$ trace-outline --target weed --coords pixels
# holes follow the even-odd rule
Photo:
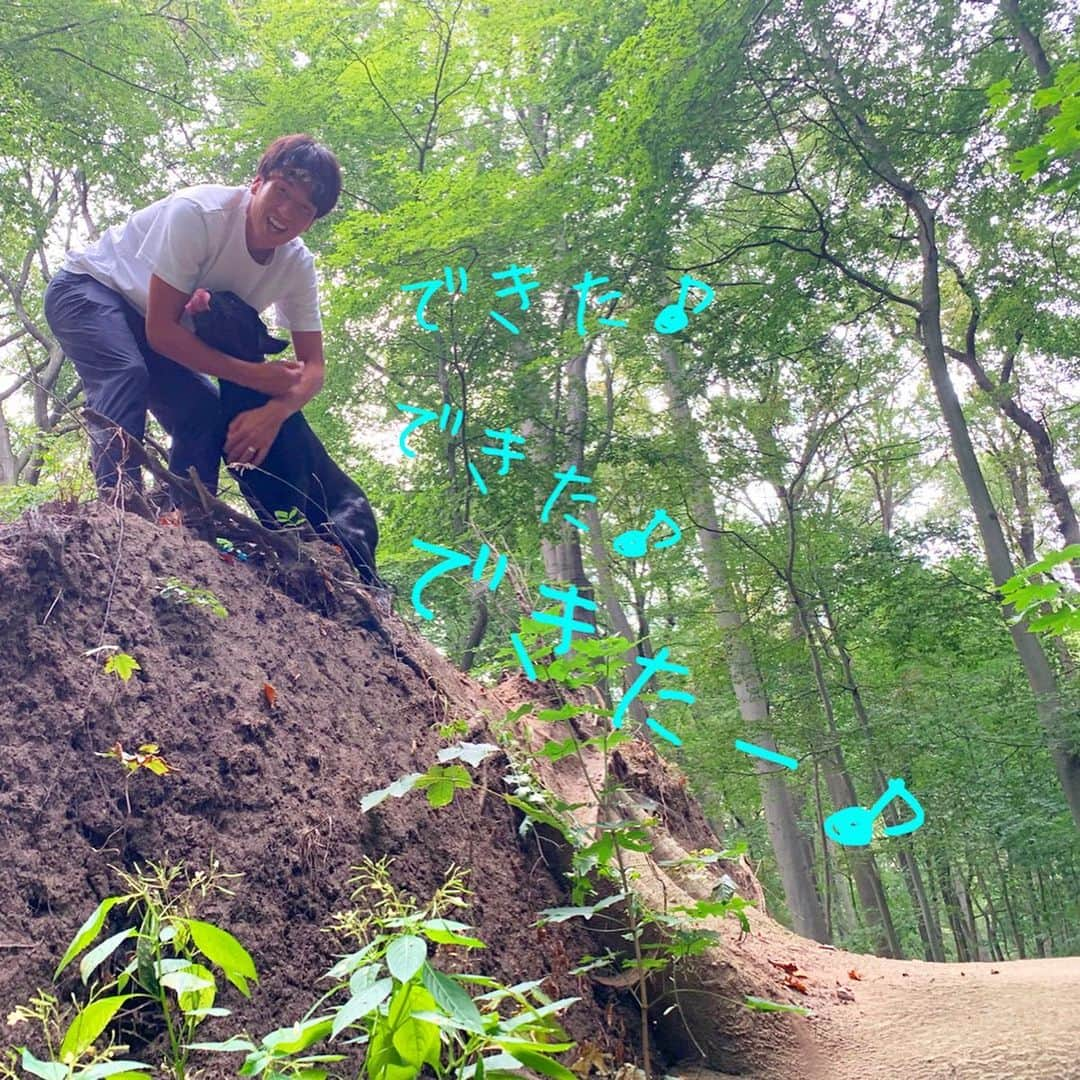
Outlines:
[[[225,606],[215,594],[208,589],[187,584],[174,577],[169,577],[164,587],[160,590],[159,595],[164,598],[179,603],[185,603],[209,609],[213,614],[223,618],[228,617],[228,612]]]
[[[55,971],[56,978],[80,955],[79,970],[83,984],[91,986],[90,1002],[81,1009],[59,1049],[60,1066],[65,1069],[65,1052],[85,1052],[121,1010],[125,1016],[152,1007],[163,1022],[168,1039],[168,1070],[175,1080],[184,1080],[194,1031],[206,1017],[228,1015],[229,1010],[214,1006],[218,988],[214,967],[245,996],[249,996],[249,982],[258,980],[252,959],[237,939],[220,927],[193,917],[200,901],[212,894],[231,893],[224,882],[235,876],[222,873],[214,860],[210,870],[187,874],[181,865],[165,866],[150,863],[145,871],[118,872],[128,891],[104,899],[77,932]],[[113,934],[90,949],[114,908],[122,908],[139,921]],[[70,1074],[47,1068],[33,1074],[49,1080],[64,1080]],[[113,1074],[106,1066],[95,1066],[97,1073],[78,1073],[82,1080],[91,1080]],[[107,964],[115,969],[121,956],[127,961],[116,975],[102,976]]]
[[[352,1034],[349,1042],[367,1044],[362,1074],[369,1080],[413,1080],[424,1073],[448,1080],[494,1080],[514,1076],[523,1066],[559,1080],[575,1080],[574,1075],[551,1057],[574,1047],[552,1017],[578,998],[551,1001],[540,989],[542,980],[508,987],[480,975],[445,973],[432,964],[439,948],[484,949],[467,924],[446,917],[467,907],[469,892],[465,884],[465,871],[452,866],[432,898],[423,905],[398,890],[389,877],[390,862],[385,857],[377,862],[366,859],[353,873],[352,907],[335,915],[328,930],[359,947],[341,958],[325,976],[334,984],[296,1025],[271,1032],[257,1043],[243,1034],[221,1043],[199,1043],[193,1049],[247,1053],[240,1074],[325,1080],[329,1073],[323,1066],[343,1059],[343,1054],[307,1053],[318,1042]],[[465,987],[479,987],[486,992],[473,999]],[[345,1001],[327,1004],[344,995]]]
[[[161,755],[159,744],[153,743],[141,744],[135,752],[127,752],[118,740],[110,749],[104,752],[95,752],[95,756],[110,758],[119,762],[126,771],[124,795],[127,813],[131,815],[130,792],[130,782],[133,775],[143,770],[159,776],[168,775],[178,770]]]

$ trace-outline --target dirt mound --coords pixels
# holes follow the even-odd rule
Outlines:
[[[0,531],[0,688],[0,973],[0,1017],[48,979],[63,949],[100,899],[119,890],[114,868],[167,859],[205,867],[213,855],[225,870],[244,874],[235,894],[206,915],[230,929],[252,952],[261,975],[261,989],[229,1021],[263,1032],[301,1016],[320,988],[317,980],[333,962],[334,943],[321,929],[330,913],[347,905],[349,868],[365,857],[393,856],[392,878],[426,901],[452,863],[469,868],[474,898],[466,915],[490,947],[469,964],[508,982],[549,975],[551,993],[585,998],[567,1018],[567,1026],[624,1061],[633,1047],[633,1013],[566,973],[594,944],[571,924],[535,930],[536,911],[565,901],[564,893],[502,799],[466,792],[449,808],[433,812],[421,795],[388,800],[367,815],[358,810],[362,795],[436,762],[440,725],[457,718],[469,725],[464,739],[491,741],[485,724],[502,710],[395,617],[380,616],[357,594],[322,580],[321,615],[284,594],[254,562],[224,561],[212,547],[180,532],[101,506],[39,512]],[[128,783],[119,763],[96,755],[119,740],[126,749],[154,741],[179,772],[167,777],[136,775]],[[169,577],[215,594],[228,616],[161,595]],[[128,684],[101,671],[106,653],[84,654],[103,645],[116,645],[141,665]]]

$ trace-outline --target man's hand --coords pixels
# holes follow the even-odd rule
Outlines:
[[[288,394],[300,385],[304,365],[296,361],[270,361],[262,363],[244,363],[244,381],[233,377],[233,381],[274,398],[281,397]]]
[[[224,452],[226,462],[230,465],[261,465],[278,434],[281,426],[291,413],[279,403],[273,400],[261,407],[238,414],[230,424],[226,437]],[[276,364],[272,365],[257,365],[278,367],[285,365]]]

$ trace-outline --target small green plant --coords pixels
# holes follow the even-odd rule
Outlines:
[[[118,652],[109,656],[104,665],[103,670],[105,674],[115,674],[123,682],[129,682],[135,671],[140,671],[141,667],[135,658],[124,652]]]
[[[297,507],[292,507],[288,511],[280,510],[275,510],[274,515],[278,523],[280,528],[301,528],[306,522],[306,518],[302,515]]]
[[[176,1080],[184,1080],[190,1053],[189,1043],[200,1023],[208,1016],[227,1016],[229,1011],[215,1005],[218,987],[214,967],[245,996],[249,996],[249,982],[258,981],[252,958],[234,936],[222,928],[193,916],[200,902],[213,894],[231,894],[224,882],[237,875],[225,875],[213,861],[210,870],[187,874],[181,865],[165,866],[149,864],[145,871],[118,872],[128,891],[104,899],[77,932],[55,971],[56,979],[78,956],[82,984],[91,986],[90,1002],[79,1014],[88,1016],[75,1041],[89,1047],[118,1013],[122,1016],[132,1008],[153,1004],[164,1026],[169,1048],[169,1071]],[[122,909],[138,922],[116,931],[91,949],[114,909]],[[108,964],[115,970],[123,956],[127,963],[114,975],[102,976]],[[61,1080],[69,1074],[38,1072],[46,1080]],[[88,1041],[82,1032],[94,1030]]]
[[[160,746],[155,743],[141,744],[135,752],[126,752],[119,740],[109,750],[102,752],[95,752],[95,756],[105,757],[118,761],[126,771],[124,795],[127,813],[131,815],[130,792],[130,783],[132,776],[143,770],[159,776],[165,776],[179,770],[164,758],[160,751]]]
[[[5,1061],[0,1062],[0,1080],[20,1080],[19,1066],[28,1075],[48,1080],[104,1080],[108,1077],[131,1080],[145,1076],[151,1066],[137,1061],[117,1058],[129,1048],[111,1041],[103,1045],[99,1042],[101,1036],[124,999],[99,997],[76,1009],[74,1017],[66,1024],[58,999],[51,994],[39,992],[25,1005],[17,1006],[7,1018],[9,1028],[29,1023],[39,1029],[46,1051],[46,1058],[41,1060],[26,1047],[8,1050]]]
[[[223,618],[228,617],[228,611],[222,602],[211,590],[187,584],[175,577],[169,577],[158,595],[174,602],[190,604],[208,609],[214,614]]]
[[[120,650],[118,645],[108,644],[87,650],[82,654],[87,657],[91,657],[103,652],[110,653],[104,664],[103,669],[104,674],[114,674],[123,682],[128,683],[135,671],[140,671],[141,667],[135,658],[129,654]]]
[[[317,1042],[352,1035],[348,1042],[367,1044],[362,1076],[370,1080],[412,1080],[424,1074],[452,1080],[515,1078],[523,1067],[559,1080],[575,1080],[574,1074],[551,1057],[574,1047],[553,1017],[578,998],[551,1001],[540,988],[542,980],[508,987],[480,975],[446,973],[433,964],[438,948],[484,949],[467,924],[447,917],[468,905],[464,871],[452,866],[430,901],[422,905],[398,890],[391,880],[387,858],[375,862],[367,859],[353,871],[353,908],[335,914],[328,930],[358,946],[326,973],[333,986],[297,1025],[270,1033],[257,1043],[241,1035],[224,1043],[197,1044],[198,1049],[247,1052],[240,1075],[292,1076],[323,1080],[330,1074],[324,1066],[342,1059],[342,1055],[306,1053]],[[486,991],[471,998],[468,985]],[[345,1000],[333,1006],[327,1002],[344,995]]]

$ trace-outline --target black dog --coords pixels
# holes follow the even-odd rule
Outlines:
[[[366,584],[383,586],[375,570],[374,552],[378,541],[378,527],[365,493],[330,457],[300,411],[287,418],[259,469],[233,470],[243,495],[265,526],[279,529],[282,525],[275,512],[287,515],[295,509],[319,534],[342,547]],[[194,320],[196,334],[209,346],[246,361],[262,362],[267,354],[280,353],[289,343],[271,336],[256,311],[232,292],[197,290],[186,308]],[[225,428],[238,414],[265,405],[269,396],[222,379],[219,386]]]

